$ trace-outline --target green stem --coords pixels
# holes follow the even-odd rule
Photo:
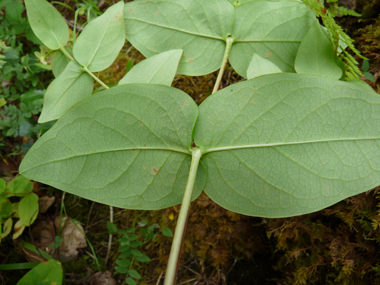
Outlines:
[[[60,46],[60,50],[65,54],[65,56],[71,60],[75,60],[67,51],[63,46]]]
[[[199,148],[192,148],[192,158],[190,170],[188,179],[181,207],[173,240],[166,272],[165,277],[164,285],[174,285],[176,280],[177,270],[179,262],[179,259],[182,247],[182,243],[187,222],[193,191],[195,180],[196,175],[199,163],[202,153]]]
[[[83,70],[89,74],[95,80],[106,89],[109,89],[109,87],[104,83],[89,70],[88,69],[87,67],[82,66]],[[67,52],[65,48],[61,46],[60,49],[69,59],[74,61],[75,59]]]
[[[83,70],[87,72],[90,76],[106,89],[109,89],[109,87],[104,83],[90,71],[89,71],[87,67],[83,67]]]
[[[218,91],[220,83],[222,79],[225,68],[232,45],[234,41],[234,39],[230,36],[228,36],[226,42],[226,47],[225,52],[220,70],[219,71],[217,79],[213,89],[212,94],[216,93]]]

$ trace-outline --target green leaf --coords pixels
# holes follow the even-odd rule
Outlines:
[[[74,57],[80,64],[88,68],[90,71],[95,72],[103,70],[110,66],[117,56],[124,44],[125,40],[125,27],[123,21],[123,7],[124,9],[123,1],[122,1],[110,7],[104,14],[89,22],[76,41],[73,50]]]
[[[7,102],[4,98],[0,98],[0,108],[6,105],[7,103]]]
[[[302,41],[297,54],[295,62],[295,70],[299,73],[316,75],[333,79],[340,79],[342,76],[342,70],[335,62],[334,49],[330,38],[323,30],[317,19],[315,21]]]
[[[128,273],[132,278],[139,279],[141,278],[141,275],[135,270],[132,269],[128,271]]]
[[[134,1],[125,4],[124,13],[127,39],[143,54],[147,57],[149,57],[165,51],[176,49],[183,49],[184,51],[177,72],[181,74],[194,75],[201,75],[210,73],[218,69],[222,62],[224,51],[226,45],[225,41],[228,34],[230,34],[234,16],[234,7],[227,1],[214,0],[200,1],[176,0],[158,0],[154,1]]]
[[[107,222],[107,226],[109,234],[113,234],[117,232],[117,226],[115,224],[108,221]]]
[[[140,241],[136,241],[138,240],[134,241],[130,243],[130,247],[135,248],[142,245],[142,242]]]
[[[167,237],[172,237],[173,235],[172,231],[168,228],[164,228],[163,230],[162,228],[162,234]]]
[[[20,246],[21,246],[29,250],[38,255],[40,255],[47,260],[53,259],[52,258],[52,257],[44,251],[38,248],[37,250],[36,246],[31,244],[24,241],[22,242],[20,242]]]
[[[247,79],[252,79],[252,78],[267,74],[277,73],[281,73],[281,69],[276,66],[275,64],[268,60],[262,57],[257,54],[255,54],[252,59],[249,65],[247,72]]]
[[[0,198],[0,218],[7,218],[11,216],[12,214],[12,206],[11,202],[7,199]]]
[[[58,119],[70,108],[75,104],[85,98],[91,95],[93,88],[93,80],[90,75],[84,72],[81,67],[74,60],[68,63],[66,68],[49,86],[45,94],[43,109],[38,121],[40,123],[42,123]]]
[[[128,237],[129,241],[133,241],[138,239],[139,237],[139,236],[134,234],[129,236]]]
[[[363,60],[362,66],[362,70],[363,72],[367,72],[369,69],[369,61],[367,60]]]
[[[310,8],[301,2],[295,1],[268,1],[251,1],[239,6],[236,8],[235,19],[232,34],[235,38],[235,42],[231,49],[230,56],[230,62],[233,68],[242,76],[246,78],[247,74],[248,66],[254,54],[256,54],[270,61],[284,72],[294,72],[294,62],[299,45],[306,34],[310,26],[315,21],[315,15]]]
[[[310,8],[301,2],[295,1],[250,1],[236,8],[227,1],[212,0],[208,1],[167,0],[154,0],[150,1],[135,1],[126,3],[124,13],[127,39],[140,51],[146,56],[149,57],[161,52],[173,49],[183,49],[184,53],[179,65],[178,73],[189,75],[202,75],[210,73],[220,68],[225,50],[227,37],[231,35],[234,40],[230,54],[230,63],[241,76],[246,77],[248,66],[254,54],[268,59],[285,72],[294,72],[294,60],[300,43],[315,19],[315,15]]]
[[[12,218],[8,218],[5,222],[3,226],[3,228],[1,232],[0,233],[0,240],[6,237],[11,231],[13,223]]]
[[[56,78],[64,71],[70,61],[63,53],[62,51],[58,50],[54,52],[53,52],[51,56],[51,65],[53,73]],[[72,50],[68,48],[66,48],[69,54],[72,54]]]
[[[133,279],[129,277],[127,277],[126,280],[125,280],[128,285],[136,285],[137,284],[134,279]]]
[[[115,263],[121,267],[126,267],[126,268],[130,266],[131,264],[131,260],[127,259],[119,259],[116,261],[117,262]]]
[[[127,274],[129,270],[128,268],[124,267],[116,266],[115,269],[116,271],[122,274]]]
[[[4,191],[6,187],[6,183],[4,179],[0,178],[0,192],[3,192]]]
[[[248,215],[264,217],[284,217],[304,214],[320,210],[348,197],[371,189],[380,183],[380,150],[378,146],[380,142],[380,97],[374,92],[355,84],[308,75],[290,74],[273,74],[260,77],[230,86],[205,100],[200,107],[195,133],[195,142],[205,152],[202,161],[207,170],[207,180],[204,190],[211,199],[226,209]]]
[[[38,214],[39,206],[38,201],[38,197],[35,193],[30,193],[22,198],[19,203],[19,208],[18,206],[19,211],[19,215],[22,222],[25,226],[28,226],[32,224],[36,218]]]
[[[370,73],[368,72],[364,72],[364,74],[365,78],[366,78],[372,82],[375,82],[374,76]]]
[[[128,250],[128,252],[122,252],[119,257],[120,258],[132,258],[133,257],[132,252],[131,254]],[[120,253],[120,250],[119,251]]]
[[[40,285],[42,281],[44,284],[49,284],[60,285],[62,284],[63,274],[61,263],[53,259],[42,263],[35,267],[26,274],[21,279],[16,285]]]
[[[135,66],[120,80],[119,85],[133,83],[142,83],[161,84],[171,86],[173,80],[176,73],[179,62],[183,51],[181,50],[172,50],[170,51],[164,52],[144,60]]]
[[[33,31],[36,35],[44,44],[44,45],[53,50],[59,49],[61,47],[65,46],[69,38],[69,30],[67,25],[64,19],[56,9],[50,4],[45,0],[25,0],[25,4],[27,9],[27,14],[29,22]]]
[[[147,256],[143,254],[139,256],[135,256],[135,259],[140,262],[150,262],[151,259]]]
[[[22,196],[29,193],[33,190],[33,183],[22,175],[21,175],[16,178],[8,182],[7,187],[8,191],[13,193],[9,196]]]
[[[78,103],[62,116],[60,120],[33,145],[22,162],[19,170],[25,176],[87,199],[118,207],[133,209],[160,209],[181,203],[186,184],[191,161],[190,150],[193,130],[198,112],[195,102],[185,93],[177,89],[161,85],[145,84],[129,84],[112,88],[94,95]],[[193,195],[194,199],[200,195],[205,179],[204,172],[200,171],[197,178],[195,190]]]
[[[14,233],[12,237],[12,239],[17,239],[23,232],[26,226],[23,224],[21,220],[19,220],[15,223],[14,228]]]
[[[127,245],[124,245],[120,247],[118,251],[121,252],[130,252],[130,247],[127,243]],[[120,240],[117,241],[122,242]]]
[[[136,249],[132,249],[131,252],[135,257],[138,256],[143,256],[143,255],[140,251]]]
[[[21,263],[5,264],[1,264],[0,266],[0,270],[18,270],[29,269],[33,268],[41,263],[42,262],[27,262],[25,263]]]

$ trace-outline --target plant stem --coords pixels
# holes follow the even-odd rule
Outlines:
[[[229,53],[231,49],[234,39],[230,36],[228,36],[226,42],[226,47],[225,52],[220,70],[219,71],[217,79],[213,89],[212,94],[216,93],[218,91],[220,83],[222,79],[225,68],[228,58]]]
[[[89,70],[88,69],[87,67],[82,66],[83,70],[89,74],[95,80],[102,86],[106,89],[109,89],[109,87],[104,83]],[[74,61],[75,59],[67,52],[65,48],[61,46],[60,49],[69,59]]]
[[[179,262],[179,259],[182,247],[182,243],[187,222],[193,191],[196,175],[199,163],[202,153],[199,148],[192,148],[192,158],[190,170],[188,179],[179,215],[171,249],[165,277],[164,285],[174,285],[176,280],[177,270]]]
[[[109,234],[108,248],[105,260],[105,264],[107,264],[111,249],[112,245],[112,234]],[[113,210],[113,206],[110,206],[110,222],[113,223],[113,215],[114,211]]]
[[[109,87],[104,83],[90,71],[89,71],[87,67],[83,67],[84,72],[85,71],[92,77],[101,85],[106,89],[109,89]]]
[[[66,56],[68,58],[71,60],[75,60],[67,51],[64,47],[60,46],[60,49]]]

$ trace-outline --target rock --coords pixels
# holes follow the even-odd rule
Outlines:
[[[86,239],[85,239],[83,227],[78,223],[74,224],[71,220],[67,220],[64,216],[61,221],[61,228],[64,227],[62,232],[61,239],[63,240],[60,244],[60,261],[67,262],[73,260],[78,254],[78,249],[87,247]],[[59,225],[59,216],[55,220],[55,226],[58,233]],[[66,222],[66,227],[65,225]]]
[[[110,271],[105,271],[107,272],[98,272],[91,276],[89,285],[115,285],[117,284],[115,280],[112,277],[112,275]]]

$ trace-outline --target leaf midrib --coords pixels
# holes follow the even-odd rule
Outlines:
[[[202,34],[197,33],[183,30],[167,26],[161,25],[156,23],[152,23],[144,20],[133,18],[125,18],[129,20],[138,21],[144,23],[162,28],[166,28],[167,29],[192,35],[197,36],[199,36],[212,39],[220,40],[225,42],[226,40],[225,38],[221,37],[214,36]]]
[[[380,139],[380,137],[371,137],[369,138],[350,138],[336,139],[316,140],[297,142],[281,142],[277,143],[257,144],[245,145],[235,146],[231,146],[212,148],[207,149],[202,153],[204,154],[221,151],[226,151],[238,149],[254,148],[273,147],[281,146],[294,145],[306,144],[317,143],[333,142],[346,141],[359,141],[372,140],[376,140]]]
[[[78,154],[59,159],[53,160],[39,164],[24,170],[23,173],[24,173],[45,164],[53,163],[63,161],[74,158],[78,158],[80,157],[106,153],[111,152],[125,151],[132,150],[162,150],[175,152],[182,153],[187,155],[191,155],[192,154],[190,150],[181,149],[165,147],[125,147],[127,148],[111,149],[112,150],[95,151],[90,153]]]

